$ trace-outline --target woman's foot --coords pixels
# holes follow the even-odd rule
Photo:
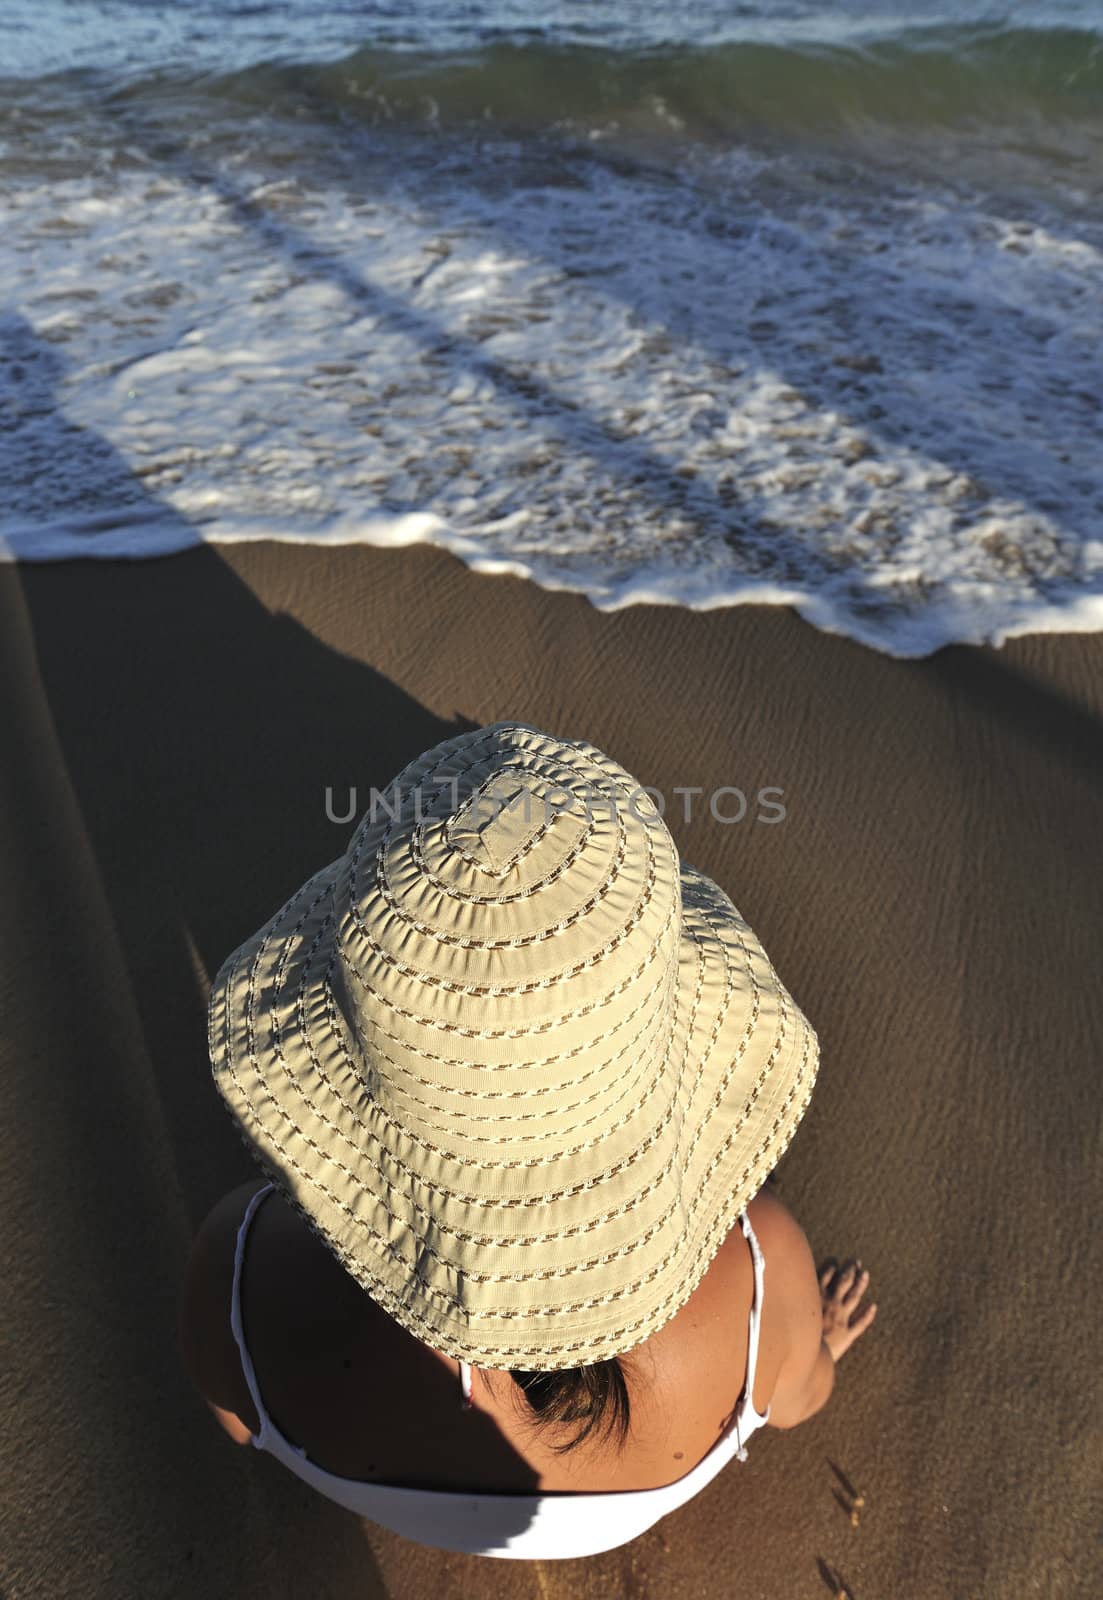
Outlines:
[[[829,1265],[822,1269],[819,1276],[823,1317],[823,1338],[836,1362],[841,1356],[873,1322],[877,1308],[876,1303],[861,1307],[860,1303],[869,1283],[869,1272],[861,1268],[861,1261],[849,1261],[839,1268]]]

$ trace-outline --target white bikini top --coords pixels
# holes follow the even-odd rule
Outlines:
[[[753,1398],[763,1297],[764,1259],[745,1211],[739,1219],[754,1262],[754,1295],[750,1313],[747,1376],[733,1418],[712,1449],[694,1468],[672,1484],[644,1490],[596,1492],[488,1493],[403,1487],[340,1477],[321,1468],[278,1430],[265,1409],[244,1335],[240,1302],[240,1284],[246,1239],[255,1211],[274,1187],[271,1183],[252,1196],[238,1232],[231,1309],[231,1323],[246,1380],[260,1421],[260,1433],[250,1436],[251,1445],[276,1457],[290,1471],[335,1503],[422,1544],[456,1552],[517,1559],[569,1559],[610,1550],[627,1543],[697,1495],[733,1457],[746,1461],[746,1442],[769,1418],[754,1411]],[[471,1408],[471,1365],[460,1362],[462,1408]]]

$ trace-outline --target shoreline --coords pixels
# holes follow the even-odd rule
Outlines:
[[[79,519],[68,518],[56,529],[0,530],[0,566],[34,567],[89,562],[113,565],[161,560],[199,549],[221,550],[231,566],[230,551],[241,547],[278,545],[306,551],[359,550],[390,553],[421,548],[455,558],[474,575],[527,582],[551,595],[574,595],[605,615],[640,607],[671,607],[698,613],[752,607],[791,611],[814,629],[898,661],[923,661],[954,645],[999,650],[1010,641],[1037,635],[1103,634],[1103,592],[1072,584],[1064,601],[1013,606],[1006,597],[988,609],[955,602],[914,615],[887,605],[892,620],[886,632],[854,610],[839,609],[827,590],[746,577],[720,589],[700,575],[671,590],[674,569],[653,571],[643,562],[631,577],[614,584],[554,577],[518,558],[487,552],[479,537],[450,531],[446,522],[431,513],[410,513],[343,533],[331,531],[305,540],[290,521],[288,531],[230,532],[204,537],[196,527],[161,510],[165,525],[148,533],[148,508],[137,507],[133,515],[149,542],[139,555],[132,554],[136,531],[124,518],[109,533],[95,532],[103,518],[92,516],[88,531],[79,531]]]

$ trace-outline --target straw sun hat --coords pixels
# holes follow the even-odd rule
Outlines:
[[[441,743],[405,768],[360,822],[343,856],[321,870],[220,968],[211,990],[208,1031],[215,1083],[256,1159],[354,1278],[391,1317],[431,1348],[483,1367],[546,1371],[592,1363],[625,1353],[664,1326],[689,1298],[737,1218],[788,1145],[811,1097],[819,1057],[816,1036],[727,894],[680,858],[655,804],[624,769],[585,741],[567,741],[504,721]]]

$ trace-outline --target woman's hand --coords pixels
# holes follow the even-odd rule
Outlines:
[[[819,1274],[823,1320],[823,1339],[836,1363],[842,1355],[873,1322],[878,1307],[874,1303],[861,1308],[860,1303],[869,1282],[869,1270],[862,1270],[860,1261],[850,1261],[837,1269],[832,1266],[825,1267]]]

